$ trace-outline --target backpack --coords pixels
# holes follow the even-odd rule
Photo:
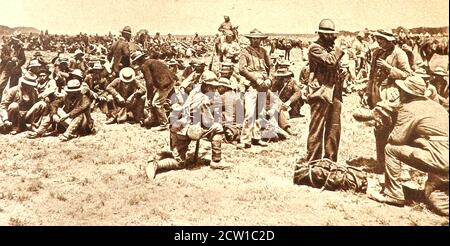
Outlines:
[[[338,190],[351,190],[358,192],[365,193],[367,189],[367,173],[359,168],[336,163],[328,159],[320,159],[308,163],[296,164],[294,172],[294,184],[301,185],[306,185],[323,190],[329,190],[333,191]]]

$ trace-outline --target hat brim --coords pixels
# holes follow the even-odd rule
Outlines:
[[[133,63],[136,62],[136,61],[145,56],[145,54],[142,54],[140,55],[130,61]]]
[[[404,80],[395,80],[395,84],[401,89],[405,92],[411,95],[415,95],[414,96],[426,98],[426,96],[424,95],[420,95],[414,92],[407,87]]]
[[[222,84],[216,81],[206,82],[204,80],[203,84],[213,86],[218,86],[222,85]]]
[[[280,73],[276,73],[275,71],[274,76],[277,77],[282,77],[291,76],[294,74],[292,72]]]
[[[447,73],[439,72],[433,72],[433,75],[445,76],[449,76],[448,75]]]
[[[80,88],[72,89],[71,89],[66,86],[64,87],[64,91],[69,92],[76,92],[81,91],[81,86]]]
[[[316,30],[316,33],[320,33],[331,34],[335,34],[340,33],[338,31],[328,30],[322,30],[318,29],[320,30]]]
[[[249,34],[248,34],[243,35],[247,38],[258,38],[265,39],[269,37],[267,35],[263,35]]]
[[[381,33],[377,32],[375,32],[374,35],[375,36],[381,37],[389,41],[391,41],[391,42],[396,40],[396,38],[391,36],[385,35]]]
[[[130,77],[132,78],[127,79],[124,77],[122,76],[124,75],[121,75],[119,76],[121,81],[125,83],[130,83],[135,80],[135,76]]]

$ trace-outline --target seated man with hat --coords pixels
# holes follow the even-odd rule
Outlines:
[[[292,117],[300,117],[300,110],[304,103],[302,97],[302,89],[297,81],[293,77],[293,73],[287,68],[282,67],[277,70],[274,75],[274,78],[271,90],[272,92],[277,94],[282,103],[278,120],[279,126],[284,130],[291,135],[295,135],[292,131],[290,125],[287,121]]]
[[[135,72],[131,67],[126,67],[121,70],[118,78],[112,81],[105,89],[113,96],[116,108],[113,114],[111,119],[106,122],[106,124],[111,124],[115,122],[120,123],[126,122],[129,118],[131,116],[135,123],[141,122],[144,118],[145,92],[144,86],[137,82],[135,78]]]
[[[51,125],[52,121],[51,107],[51,103],[57,99],[58,89],[56,81],[49,77],[50,71],[45,69],[41,69],[38,74],[37,83],[38,100],[28,112],[26,118],[33,116],[32,125],[31,130],[33,131],[26,137],[31,138],[42,137],[49,129]]]
[[[11,131],[10,133],[14,135],[21,132],[26,129],[26,124],[31,122],[32,117],[26,118],[27,113],[37,101],[38,95],[36,89],[37,84],[36,81],[37,77],[30,73],[28,73],[19,79],[19,84],[7,90],[1,101],[0,106],[0,128],[4,128],[2,130],[6,132]]]
[[[183,89],[183,85],[187,85],[196,84],[199,82],[200,78],[205,70],[206,64],[203,60],[198,59],[194,59],[193,62],[192,66],[194,66],[194,70],[187,78],[182,81],[181,86]]]
[[[181,77],[181,81],[185,80],[188,76],[194,72],[196,66],[199,62],[199,60],[194,58],[195,59],[191,59],[188,66],[184,69],[182,74]]]
[[[418,76],[411,76],[403,80],[395,80],[400,92],[400,106],[394,128],[388,138],[388,143],[385,148],[385,184],[383,190],[379,193],[372,194],[370,198],[379,202],[385,203],[397,206],[404,206],[405,200],[401,182],[401,177],[402,163],[408,165],[428,174],[428,179],[425,184],[425,188],[424,192],[426,201],[433,211],[439,214],[449,216],[449,198],[448,194],[449,186],[449,144],[448,133],[449,135],[448,114],[444,108],[437,103],[425,97],[426,85],[422,78]]]
[[[108,119],[112,117],[112,111],[114,108],[114,103],[113,96],[106,91],[106,89],[109,84],[108,78],[105,73],[105,69],[103,65],[102,66],[100,61],[96,61],[88,71],[89,73],[86,75],[85,82],[91,89],[93,93],[92,93],[95,101],[93,107],[98,106],[101,111],[106,114]]]
[[[137,66],[137,70],[141,71],[144,76],[147,94],[147,101],[152,104],[149,108],[150,119],[145,121],[153,122],[159,125],[156,129],[159,130],[164,130],[168,128],[168,120],[165,106],[170,95],[173,91],[175,81],[171,72],[168,67],[164,62],[154,59],[149,59],[141,51],[136,51],[132,56],[132,63]]]
[[[69,65],[69,69],[73,70],[78,69],[82,71],[83,73],[83,74],[87,72],[88,68],[88,67],[83,57],[84,57],[84,52],[83,52],[79,49],[77,49],[74,54],[74,58],[71,60],[70,61]]]
[[[64,142],[77,137],[81,135],[92,134],[95,132],[94,127],[94,123],[91,117],[91,101],[88,95],[81,92],[82,90],[82,84],[78,79],[73,79],[68,81],[66,86],[64,87],[65,95],[56,113],[53,117],[53,120],[66,131],[60,136],[60,140]]]
[[[432,73],[432,76],[430,80],[430,84],[434,86],[436,88],[438,101],[447,111],[448,113],[449,105],[449,88],[448,75],[444,68],[440,67],[436,67]]]
[[[37,59],[33,59],[32,61],[31,59],[27,67],[27,71],[37,76],[39,71],[46,68],[46,66],[40,63]]]
[[[217,85],[217,91],[220,96],[220,102],[222,119],[221,119],[224,130],[225,136],[225,140],[229,143],[236,144],[239,142],[241,131],[244,114],[244,108],[241,100],[240,99],[239,95],[236,91],[237,83],[232,83],[230,79],[225,76],[223,76],[218,79]]]
[[[202,76],[201,89],[192,91],[189,95],[186,102],[181,109],[178,110],[179,114],[172,114],[170,120],[170,148],[171,152],[165,156],[161,154],[158,158],[151,159],[146,169],[147,175],[152,180],[158,172],[179,169],[186,167],[187,163],[187,153],[189,149],[189,145],[192,140],[199,141],[203,138],[207,138],[211,143],[211,147],[212,153],[210,167],[217,169],[222,169],[230,167],[230,166],[222,162],[221,146],[223,129],[219,121],[221,119],[215,119],[211,101],[211,96],[215,94],[216,87],[219,85],[215,74],[210,71],[206,71]]]
[[[219,74],[219,78],[225,78],[229,79],[234,91],[244,92],[245,91],[245,87],[239,83],[240,79],[239,73],[234,71],[238,69],[238,67],[234,64],[230,62],[223,62],[220,67]]]

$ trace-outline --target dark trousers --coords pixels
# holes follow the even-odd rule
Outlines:
[[[340,140],[341,128],[340,118],[342,102],[334,98],[332,105],[323,100],[315,100],[310,102],[311,114],[308,139],[307,142],[307,161],[317,160],[323,158],[327,158],[336,162],[337,160],[339,144]]]

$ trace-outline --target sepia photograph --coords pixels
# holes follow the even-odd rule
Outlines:
[[[449,226],[449,2],[444,0],[130,0],[0,0],[0,226]],[[270,231],[247,232],[242,235],[222,232],[215,235],[216,239],[245,238],[249,240],[272,240],[278,234]],[[211,237],[180,230],[171,239],[207,242]]]

